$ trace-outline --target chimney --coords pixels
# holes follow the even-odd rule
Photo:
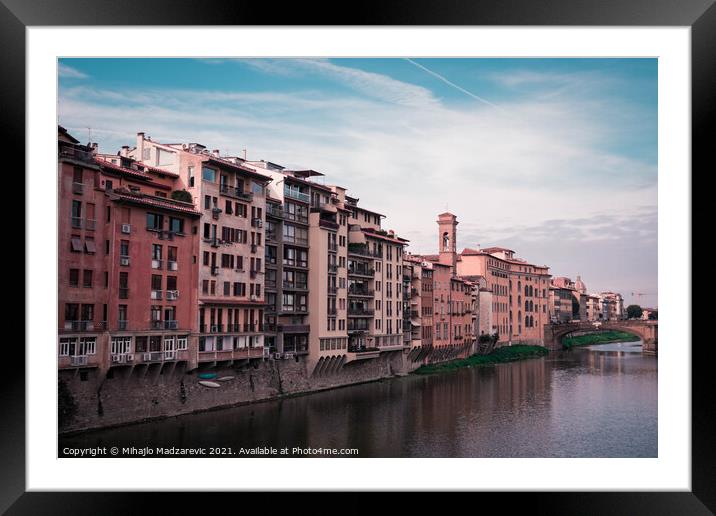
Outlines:
[[[125,157],[129,157],[129,146],[125,145],[126,146],[122,146],[120,154],[120,156]]]
[[[137,155],[135,156],[136,160],[140,161],[144,159],[144,150],[145,132],[137,132],[137,138],[136,149]]]
[[[213,156],[218,157],[216,158],[220,157],[220,150],[218,149],[214,149],[212,152]]]
[[[94,142],[96,143],[90,143],[91,152],[93,156],[97,154],[98,152],[98,143]]]

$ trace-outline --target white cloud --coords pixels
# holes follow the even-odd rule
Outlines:
[[[65,78],[76,79],[85,79],[89,77],[88,75],[74,68],[62,63],[58,63],[58,73],[59,77]]]
[[[650,128],[641,114],[627,106],[595,99],[585,102],[566,97],[501,103],[515,118],[477,102],[454,108],[440,103],[428,90],[379,75],[319,60],[275,61],[269,66],[310,70],[359,92],[361,96],[311,91],[282,92],[244,92],[140,90],[99,90],[86,87],[62,88],[59,121],[69,129],[91,127],[105,152],[114,152],[123,144],[132,144],[137,131],[144,131],[158,141],[197,141],[235,155],[247,148],[249,158],[310,167],[326,174],[325,182],[343,185],[366,206],[389,216],[385,224],[410,240],[415,252],[435,252],[435,215],[448,207],[461,220],[460,246],[473,246],[477,237],[483,246],[509,239],[538,254],[524,256],[534,261],[561,264],[560,248],[575,254],[579,238],[590,246],[605,245],[627,247],[638,241],[643,262],[656,253],[655,218],[639,218],[640,232],[621,232],[630,217],[641,217],[639,209],[655,209],[657,201],[656,165],[608,149],[616,131],[626,126],[634,133]],[[580,272],[586,277],[599,271],[600,263],[580,254],[585,263]]]

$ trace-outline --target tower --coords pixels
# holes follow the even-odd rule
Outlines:
[[[437,221],[439,228],[439,240],[438,244],[439,254],[439,262],[451,267],[452,275],[456,275],[457,245],[456,247],[457,226],[458,222],[456,216],[448,212],[439,215]]]

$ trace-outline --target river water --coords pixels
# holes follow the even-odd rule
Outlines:
[[[357,457],[657,457],[657,357],[642,355],[639,341],[589,346],[551,354],[547,357],[497,365],[462,369],[447,373],[407,376],[286,399],[196,414],[60,438],[60,451],[65,447],[223,447],[235,454],[241,449],[289,448],[294,456],[306,456],[292,448],[358,449]]]

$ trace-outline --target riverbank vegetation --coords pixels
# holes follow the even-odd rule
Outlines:
[[[460,359],[442,363],[426,365],[421,366],[414,372],[418,374],[426,374],[452,370],[461,368],[509,362],[531,358],[537,358],[548,354],[548,349],[542,346],[524,345],[514,345],[512,346],[500,347],[488,354],[484,355],[475,354],[465,359]]]
[[[617,342],[628,342],[641,340],[638,336],[628,333],[620,331],[608,331],[606,332],[582,335],[563,339],[562,343],[564,348],[568,349],[573,347],[597,344],[603,344]]]

